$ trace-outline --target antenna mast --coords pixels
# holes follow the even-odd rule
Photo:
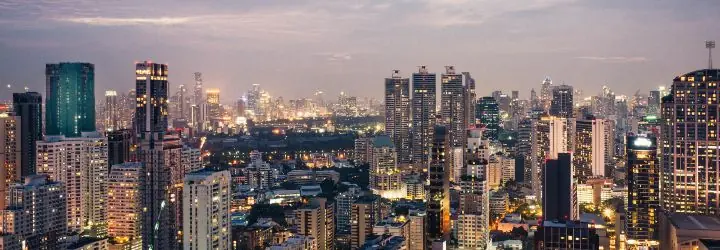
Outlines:
[[[713,40],[709,40],[705,42],[707,43],[706,44],[705,46],[708,50],[709,54],[708,64],[709,62],[709,69],[711,69],[713,68],[712,63],[712,49],[715,48],[715,41]]]

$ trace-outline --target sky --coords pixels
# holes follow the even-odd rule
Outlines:
[[[599,93],[603,84],[620,94],[632,95],[637,89],[644,93],[661,85],[670,85],[674,76],[707,67],[707,51],[704,47],[704,40],[720,40],[719,0],[323,0],[220,0],[216,1],[164,0],[145,1],[125,0],[0,0],[0,85],[13,85],[11,90],[0,88],[0,101],[25,87],[44,94],[44,64],[71,61],[95,63],[96,95],[100,95],[109,88],[124,92],[134,88],[134,62],[146,60],[168,64],[173,92],[179,84],[193,85],[193,72],[202,72],[206,88],[220,88],[222,102],[229,103],[242,95],[255,83],[273,95],[291,99],[311,96],[316,90],[323,90],[330,99],[344,91],[356,96],[381,98],[383,81],[395,68],[407,77],[425,64],[431,72],[443,73],[445,65],[454,65],[457,70],[470,72],[477,82],[477,94],[488,95],[494,90],[519,90],[522,98],[528,98],[531,87],[538,90],[543,79],[549,75],[556,84],[563,83],[582,89],[585,96]]]

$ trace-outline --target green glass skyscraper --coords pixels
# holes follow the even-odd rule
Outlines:
[[[45,129],[46,135],[63,135],[67,137],[79,137],[82,132],[87,132],[96,131],[95,120],[94,77],[94,65],[89,63],[69,63],[65,62],[56,64],[46,64],[46,84]]]

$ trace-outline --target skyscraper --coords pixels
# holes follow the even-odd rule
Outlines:
[[[411,155],[410,120],[411,111],[410,106],[410,83],[409,78],[402,78],[398,70],[394,70],[391,78],[385,78],[385,134],[389,136],[394,144],[398,154],[398,162],[402,164],[407,164],[411,163]]]
[[[657,146],[655,137],[633,136],[627,136],[627,169],[628,197],[625,230],[629,244],[635,244],[645,246],[649,246],[656,236],[660,204],[660,173],[659,164],[657,156]]]
[[[351,249],[358,249],[365,243],[367,236],[373,233],[373,227],[382,220],[380,210],[380,198],[375,195],[367,195],[361,197],[352,204],[351,217]]]
[[[133,143],[134,135],[132,130],[126,129],[120,129],[122,130],[111,131],[107,132],[108,148],[108,166],[110,166],[123,163],[128,162],[135,158],[132,154],[134,152]]]
[[[576,189],[577,183],[573,176],[572,157],[571,153],[559,153],[556,158],[547,160],[546,166],[544,170],[543,209],[543,218],[545,221],[560,220],[564,221],[569,220],[575,220],[579,219],[579,206],[578,208]]]
[[[37,173],[48,175],[50,180],[64,183],[67,206],[67,226],[68,232],[80,232],[90,227],[101,233],[105,231],[107,199],[107,176],[108,172],[107,157],[107,139],[97,132],[84,132],[81,137],[67,138],[63,136],[46,136],[45,140],[37,142]]]
[[[564,85],[565,84],[554,87],[552,90],[552,98],[550,110],[550,114],[557,117],[568,118],[573,118],[573,90],[572,86]]]
[[[325,198],[313,198],[309,203],[302,207],[295,210],[295,216],[298,235],[309,236],[315,238],[316,245],[311,249],[326,250],[330,250],[335,249],[335,237],[334,235],[335,231],[334,227],[335,223],[334,214],[334,204]]]
[[[176,248],[177,226],[176,219],[170,211],[170,200],[171,172],[169,167],[165,166],[164,135],[168,125],[168,108],[167,104],[168,90],[168,65],[146,62],[136,63],[136,88],[137,102],[135,116],[135,127],[140,146],[138,152],[138,158],[143,164],[140,181],[140,192],[142,208],[141,217],[141,235],[143,242],[143,249],[169,249]]]
[[[609,164],[607,157],[613,149],[607,147],[611,144],[605,142],[613,137],[606,135],[607,129],[606,120],[589,117],[586,119],[580,119],[576,121],[575,130],[575,149],[573,152],[573,157],[575,170],[580,182],[583,183],[588,177],[595,176],[605,176],[606,164]]]
[[[21,139],[22,135],[20,126],[21,122],[21,118],[16,116],[10,116],[6,113],[1,113],[0,116],[0,194],[0,207],[5,207],[6,189],[10,183],[18,181],[21,179],[21,167],[22,163],[21,150]]]
[[[394,145],[387,136],[378,136],[373,139],[371,167],[370,172],[370,189],[376,194],[388,199],[398,199],[406,197],[406,189],[402,181],[402,174],[397,165],[397,152]]]
[[[427,201],[428,245],[433,241],[438,240],[443,240],[448,241],[450,234],[450,197],[449,189],[451,172],[450,171],[450,162],[446,156],[448,156],[450,145],[450,137],[448,129],[442,126],[435,126],[433,130],[433,137],[432,146],[430,152],[430,161],[428,169],[429,176],[428,197]]]
[[[720,172],[720,161],[716,160],[718,153],[718,120],[720,116],[718,96],[720,92],[718,84],[720,77],[720,69],[705,69],[688,73],[674,78],[670,94],[662,98],[662,122],[661,133],[663,182],[662,186],[662,205],[667,211],[699,214],[720,215],[720,183],[715,178]]]
[[[230,224],[231,178],[228,170],[215,172],[207,170],[195,172],[186,175],[183,187],[183,241],[184,249],[231,249]]]
[[[475,111],[476,109],[475,119],[485,126],[484,137],[491,140],[497,140],[499,132],[500,126],[500,118],[499,114],[500,112],[499,107],[495,99],[489,96],[480,98],[476,106]]]
[[[436,114],[436,74],[428,72],[426,66],[420,66],[418,72],[413,74],[412,79],[413,88],[412,103],[412,130],[413,135],[412,146],[413,163],[419,168],[424,168],[428,166],[429,160],[430,150],[432,146],[433,130],[435,124]]]
[[[105,131],[114,131],[120,129],[119,116],[119,112],[122,112],[119,109],[119,103],[117,97],[117,92],[113,90],[105,91],[105,96],[106,100],[105,105],[105,116],[104,123]]]
[[[208,89],[206,92],[207,96],[208,114],[210,120],[214,121],[221,118],[220,96],[220,90],[218,89]]]
[[[551,104],[552,98],[553,100],[552,85],[552,81],[550,77],[546,77],[542,83],[540,95],[540,101],[542,109],[546,112],[549,112]]]
[[[58,64],[46,64],[46,82],[45,129],[46,135],[63,135],[67,137],[77,137],[81,135],[81,132],[92,132],[96,130],[95,121],[94,74],[94,65],[89,63],[58,63]]]
[[[23,93],[13,93],[13,114],[20,117],[20,128],[21,158],[20,177],[23,177],[35,174],[36,168],[36,155],[36,141],[42,140],[42,96],[36,92],[27,92]]]
[[[472,78],[469,72],[462,72],[463,77],[465,82],[464,88],[465,94],[463,98],[465,102],[464,106],[465,112],[464,117],[465,121],[464,122],[466,127],[475,124],[475,109],[477,101],[476,87],[476,83],[474,78]]]
[[[193,104],[199,106],[204,100],[203,93],[202,88],[203,90],[203,84],[202,73],[200,72],[195,72],[194,75],[195,84],[194,88],[193,99]]]
[[[450,135],[450,146],[454,148],[459,147],[464,147],[467,127],[467,122],[465,118],[466,112],[465,105],[466,87],[463,79],[463,75],[455,72],[454,66],[446,66],[446,73],[441,75],[441,112],[440,112],[442,123],[445,127],[449,129]]]
[[[488,141],[481,138],[481,129],[472,129],[468,131],[468,140],[465,159],[466,162],[465,171],[459,179],[460,188],[459,201],[459,207],[457,224],[458,230],[458,243],[459,247],[467,249],[485,249],[489,236],[489,191],[486,179],[487,173],[487,165]]]

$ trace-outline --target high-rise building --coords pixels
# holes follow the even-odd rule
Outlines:
[[[466,88],[463,75],[455,72],[454,66],[446,66],[446,73],[441,75],[441,106],[440,113],[442,124],[449,129],[450,137],[450,146],[454,148],[459,147],[463,147],[465,143],[465,136],[467,128],[467,123],[465,117],[465,96]]]
[[[426,230],[426,215],[425,211],[421,210],[410,210],[408,216],[410,223],[409,229],[410,233],[409,240],[410,250],[426,250],[426,237],[427,239]]]
[[[132,130],[128,129],[121,129],[107,132],[108,148],[108,165],[110,166],[127,162],[131,161],[135,157],[131,154],[135,151],[133,144],[134,135]]]
[[[450,162],[447,157],[450,148],[449,133],[448,129],[442,126],[435,126],[433,130],[433,137],[432,146],[430,152],[430,160],[428,172],[429,174],[429,180],[427,206],[427,225],[428,241],[431,242],[437,240],[449,240],[450,232],[450,195],[449,190],[451,173],[449,168]]]
[[[542,83],[541,88],[540,97],[540,101],[542,109],[546,112],[550,111],[551,104],[553,97],[552,85],[552,81],[550,77],[546,77]]]
[[[653,90],[652,92],[651,90],[647,98],[648,108],[648,115],[653,115],[657,116],[660,115],[661,95],[660,91],[658,90]]]
[[[538,226],[538,230],[535,234],[534,239],[534,249],[566,249],[589,250],[596,250],[601,249],[600,240],[597,227],[594,223],[575,221],[549,221],[547,220],[542,222],[542,224]]]
[[[230,228],[231,177],[229,170],[215,172],[204,170],[187,174],[185,178],[183,190],[183,241],[184,249],[230,249],[231,245]]]
[[[195,72],[194,75],[195,84],[194,88],[193,99],[193,105],[197,105],[199,106],[203,101],[204,103],[203,90],[202,92],[203,86],[202,72]]]
[[[336,196],[336,218],[337,230],[338,234],[349,235],[351,228],[352,204],[361,196],[361,190],[356,184],[354,187],[350,187],[347,191],[340,193]]]
[[[573,118],[573,90],[572,86],[566,85],[560,85],[552,88],[552,99],[549,114],[553,116],[565,118]]]
[[[369,162],[372,160],[373,144],[373,137],[361,137],[354,140],[354,152],[353,157],[356,163],[361,163]]]
[[[574,167],[580,183],[584,183],[589,177],[596,176],[605,176],[606,170],[606,164],[609,165],[610,153],[613,149],[608,147],[611,145],[607,140],[613,140],[612,135],[606,135],[607,131],[607,120],[589,117],[585,119],[576,120],[575,129],[575,148],[573,152]]]
[[[474,78],[472,78],[469,72],[462,72],[463,78],[465,82],[464,89],[465,96],[463,97],[465,102],[464,106],[465,112],[464,116],[466,127],[475,124],[475,109],[477,101],[476,87],[476,83]]]
[[[207,101],[208,109],[208,115],[211,120],[216,120],[221,118],[220,96],[220,90],[218,89],[208,89],[206,92]]]
[[[46,136],[45,140],[37,142],[37,173],[48,175],[50,180],[64,183],[67,206],[67,228],[69,232],[80,232],[89,227],[93,227],[100,233],[104,233],[107,216],[106,210],[107,204],[107,177],[108,173],[107,154],[108,147],[106,138],[97,132],[84,132],[81,137],[67,138],[63,136]]]
[[[651,246],[653,239],[657,239],[657,224],[660,211],[660,172],[657,154],[657,143],[655,137],[633,136],[627,136],[627,176],[628,194],[625,230],[629,244],[641,246]]]
[[[20,117],[20,128],[21,158],[20,177],[30,176],[35,174],[36,166],[35,156],[36,152],[36,141],[42,140],[42,128],[43,124],[42,117],[42,96],[36,92],[27,92],[23,93],[13,93],[13,114]]]
[[[573,175],[572,156],[570,153],[559,153],[556,158],[547,160],[544,172],[543,206],[543,219],[546,221],[559,220],[563,221],[570,220],[579,220],[579,209],[577,201],[577,183]]]
[[[22,175],[21,170],[22,161],[21,152],[22,144],[21,137],[22,139],[21,122],[21,118],[17,116],[11,116],[6,113],[2,113],[0,116],[0,162],[1,166],[0,171],[0,208],[5,208],[5,199],[7,196],[7,187],[13,182],[20,181]]]
[[[489,96],[487,96],[479,99],[475,109],[476,111],[475,118],[479,123],[485,127],[484,133],[484,137],[491,140],[497,140],[499,132],[500,126],[500,112],[498,104],[495,99]]]
[[[720,215],[720,183],[715,178],[720,172],[720,161],[715,160],[718,154],[718,136],[717,132],[720,112],[716,107],[720,102],[716,96],[720,94],[720,87],[717,82],[720,78],[720,69],[705,69],[688,73],[675,78],[669,95],[662,98],[662,125],[661,130],[662,160],[662,206],[666,211],[699,214]]]
[[[105,116],[104,123],[105,131],[114,131],[120,129],[119,116],[120,111],[119,108],[119,104],[117,96],[117,92],[114,90],[105,91],[105,96],[106,100],[105,105]]]
[[[413,73],[412,80],[413,89],[412,100],[412,132],[413,136],[412,145],[412,159],[414,164],[419,168],[424,168],[428,166],[429,160],[430,150],[432,146],[433,134],[433,130],[436,118],[436,74],[428,72],[426,66],[420,66],[418,73]]]
[[[389,136],[394,144],[398,154],[398,162],[402,164],[409,164],[411,161],[411,155],[410,118],[411,113],[410,102],[410,82],[409,78],[402,78],[398,70],[394,70],[391,78],[385,78],[385,134]]]
[[[565,119],[554,117],[543,116],[539,119],[532,119],[530,129],[532,132],[530,167],[531,176],[530,177],[532,189],[538,200],[543,200],[543,177],[546,164],[548,159],[556,158],[558,154],[572,151],[570,144],[570,136],[571,132],[569,119]]]
[[[66,231],[66,206],[64,185],[59,182],[49,181],[46,175],[32,175],[25,177],[25,183],[16,183],[11,185],[9,189],[8,202],[7,207],[1,210],[2,216],[2,221],[0,230],[4,234],[14,235],[23,240],[25,249],[56,249],[59,243],[58,240],[64,236]]]
[[[324,198],[313,198],[309,203],[295,211],[295,217],[298,235],[308,236],[316,239],[315,244],[312,249],[325,250],[335,249],[334,243],[335,239],[334,232],[335,234],[334,204],[326,199]]]
[[[112,238],[114,242],[121,244],[135,245],[140,243],[140,204],[139,181],[142,167],[142,163],[136,162],[125,163],[112,165],[108,177],[108,224],[108,236]]]
[[[376,136],[373,141],[373,149],[370,173],[370,189],[376,194],[387,199],[398,199],[406,197],[406,188],[403,184],[402,179],[402,174],[397,163],[397,152],[395,146],[387,136]]]
[[[95,121],[95,104],[94,81],[94,65],[89,63],[60,63],[56,64],[46,64],[46,72],[45,135],[63,135],[67,137],[77,137],[81,135],[81,132],[92,132],[96,130]]]
[[[168,126],[168,107],[167,103],[168,93],[168,65],[145,61],[136,64],[136,93],[135,130],[139,141],[138,160],[143,162],[140,181],[140,193],[142,209],[141,216],[141,234],[143,249],[166,249],[179,248],[178,239],[178,225],[175,211],[171,211],[175,206],[171,206],[170,187],[172,183],[170,166],[165,165],[166,159],[164,147],[165,132]],[[196,73],[196,83],[201,82],[200,75]],[[196,98],[199,96],[196,89]]]
[[[352,204],[351,221],[351,230],[350,243],[351,249],[358,249],[365,243],[367,236],[373,233],[373,227],[381,220],[380,205],[380,197],[373,195],[367,195],[361,197]]]
[[[259,84],[253,84],[252,89],[249,90],[246,95],[247,99],[247,111],[250,111],[253,117],[261,113],[260,106],[260,92],[261,92]]]
[[[458,246],[467,249],[485,249],[487,243],[489,239],[489,191],[486,179],[487,178],[488,150],[488,141],[481,138],[481,129],[472,129],[468,131],[468,140],[465,159],[466,162],[465,171],[459,179],[460,188],[457,227]]]

